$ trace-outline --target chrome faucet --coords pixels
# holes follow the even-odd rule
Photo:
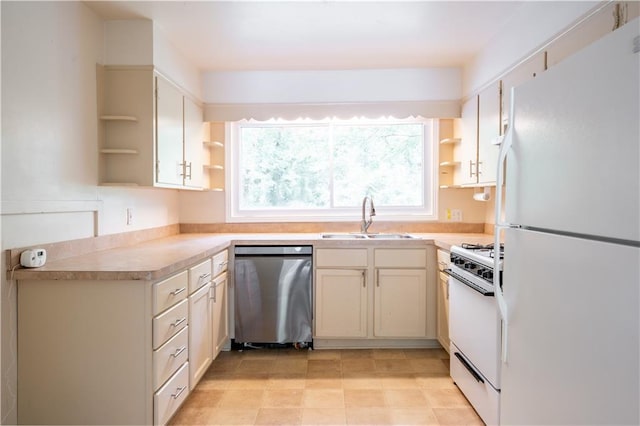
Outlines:
[[[374,204],[372,198],[369,196],[365,196],[362,203],[362,215],[361,228],[361,232],[366,234],[369,228],[373,221],[372,217],[376,215]],[[369,200],[370,206],[369,214],[369,218],[367,221],[365,215],[365,211],[367,200]]]

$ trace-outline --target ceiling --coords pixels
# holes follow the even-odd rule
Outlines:
[[[87,5],[106,20],[147,18],[153,20],[155,24],[189,61],[203,71],[224,70],[284,70],[305,69],[309,70],[462,66],[470,61],[499,31],[524,3],[519,1],[413,1],[409,2],[393,1],[364,2],[360,1],[313,1],[259,1],[87,1]]]

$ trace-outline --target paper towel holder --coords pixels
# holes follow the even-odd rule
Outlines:
[[[490,187],[484,187],[482,192],[477,192],[473,194],[473,199],[477,201],[489,201],[491,198]]]

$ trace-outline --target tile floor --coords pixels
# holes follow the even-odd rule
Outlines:
[[[449,377],[448,355],[443,349],[393,349],[325,350],[263,349],[221,353],[172,420],[171,425],[418,425],[483,425],[481,420]]]

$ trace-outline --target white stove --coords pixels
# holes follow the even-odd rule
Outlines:
[[[502,268],[501,246],[496,252],[492,245],[486,246],[464,244],[460,246],[452,246],[450,256],[449,285],[451,357],[450,366],[451,377],[470,402],[486,424],[499,424],[501,324],[500,318],[494,294],[494,274],[501,274]]]

